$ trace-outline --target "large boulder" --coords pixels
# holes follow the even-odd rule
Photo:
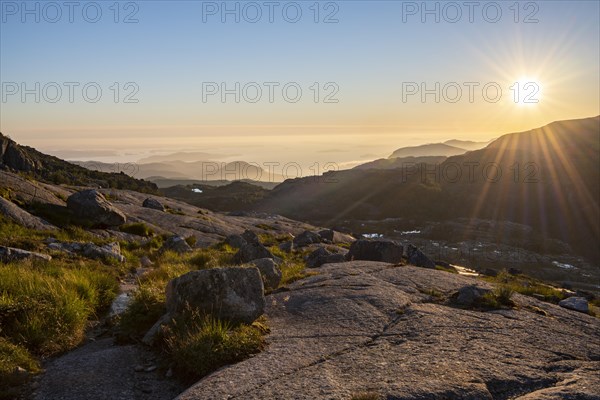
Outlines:
[[[67,206],[73,213],[84,221],[93,225],[106,226],[110,227],[115,226],[119,226],[125,223],[127,219],[125,215],[111,204],[99,191],[91,189],[79,192],[72,195],[67,199]]]
[[[357,260],[362,260],[377,261],[391,263],[398,263],[402,260],[403,252],[403,246],[393,241],[387,240],[372,240],[362,239],[354,242],[351,246],[346,258],[348,261]]]
[[[149,198],[145,199],[142,205],[143,207],[153,209],[164,212],[165,208],[163,204],[159,201],[153,198]]]
[[[589,305],[587,299],[583,297],[570,297],[559,302],[559,306],[564,308],[573,310],[584,313],[589,313]]]
[[[234,262],[240,264],[248,263],[254,260],[265,258],[274,258],[273,254],[264,246],[260,243],[256,244],[247,243],[240,248],[238,252],[234,256]]]
[[[190,246],[182,236],[175,235],[168,238],[163,245],[159,250],[160,253],[167,251],[173,251],[180,254],[191,252],[192,248]]]
[[[282,277],[282,273],[280,269],[272,258],[264,258],[260,259],[254,260],[249,264],[255,266],[259,270],[262,277],[265,289],[270,289],[268,290],[276,289],[279,285],[281,281]]]
[[[10,247],[0,246],[0,262],[8,263],[11,262],[25,260],[38,260],[49,261],[53,258],[48,255],[24,250]]]
[[[435,263],[430,259],[419,249],[415,245],[409,244],[407,248],[407,261],[411,264],[419,267],[430,268],[435,268]]]
[[[334,253],[330,251],[323,247],[320,247],[307,256],[305,260],[308,268],[317,268],[323,265],[329,263],[340,263],[345,261],[345,255],[340,253]]]
[[[206,314],[211,314],[220,319],[231,321],[235,323],[251,323],[263,314],[265,307],[265,302],[263,281],[258,268],[238,267],[231,268],[217,268],[190,272],[172,280],[167,284],[166,299],[167,312],[173,316],[185,310],[187,306]]]
[[[311,244],[321,243],[321,237],[316,233],[309,231],[304,231],[293,239],[293,244],[295,248],[299,248],[307,246]]]

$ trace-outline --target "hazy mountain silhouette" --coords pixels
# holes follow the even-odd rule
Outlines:
[[[447,157],[466,153],[468,150],[442,143],[433,143],[418,146],[404,147],[396,150],[387,158],[421,157],[442,156]]]

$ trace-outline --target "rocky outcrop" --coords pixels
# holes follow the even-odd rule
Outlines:
[[[234,322],[251,323],[263,314],[265,306],[264,288],[262,279],[259,270],[255,268],[235,267],[231,268],[217,268],[190,272],[170,281],[167,286],[166,295],[167,312],[173,316],[184,311],[188,305],[193,309],[207,314],[211,314],[218,318]]]
[[[583,297],[570,297],[559,302],[559,306],[568,309],[573,310],[584,313],[589,313],[589,305],[587,299]]]
[[[40,164],[30,157],[27,154],[22,148],[9,138],[0,134],[0,164],[12,170],[16,171],[31,172],[41,167]]]
[[[144,208],[148,208],[164,212],[165,208],[163,204],[159,201],[153,198],[149,198],[145,199],[142,205]]]
[[[7,263],[16,261],[29,260],[36,260],[49,261],[53,258],[48,255],[24,250],[10,247],[0,246],[0,262]]]
[[[279,285],[281,281],[282,277],[282,273],[280,269],[276,264],[272,258],[264,258],[260,259],[254,260],[249,265],[255,266],[260,272],[264,285],[265,289],[270,290],[276,289]]]
[[[402,261],[403,251],[403,246],[393,241],[385,240],[372,240],[362,239],[354,242],[351,246],[349,252],[346,257],[347,261],[358,260],[378,261],[392,263],[398,263]]]
[[[87,223],[97,226],[103,226],[110,227],[119,226],[125,223],[127,219],[125,215],[111,204],[99,191],[91,189],[78,192],[70,196],[67,200],[67,207],[77,216]]]
[[[267,338],[269,344],[265,351],[243,362],[222,368],[203,379],[179,396],[178,400],[219,399],[351,399],[360,393],[371,392],[383,399],[443,399],[447,400],[516,399],[596,399],[600,389],[597,371],[600,366],[600,319],[517,294],[512,297],[518,305],[513,309],[485,311],[458,308],[445,299],[465,286],[474,285],[483,289],[492,289],[490,285],[477,279],[423,268],[364,261],[323,265],[318,275],[290,284],[288,290],[267,296],[266,314],[271,332]],[[442,298],[433,300],[427,292],[436,290]],[[543,310],[547,315],[536,312],[536,308]]]
[[[415,246],[410,243],[407,247],[407,261],[411,264],[419,267],[430,268],[435,268],[435,263],[430,259],[419,249]]]
[[[0,196],[0,214],[5,216],[16,223],[27,228],[41,230],[56,230],[57,228],[53,225],[40,218],[35,216],[24,210],[8,200]]]
[[[237,248],[238,249],[245,245],[246,243],[245,239],[240,235],[234,234],[235,235],[230,235],[226,237],[225,242],[227,244],[233,248]]]

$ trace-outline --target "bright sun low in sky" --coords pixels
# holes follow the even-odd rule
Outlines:
[[[351,1],[281,3],[272,10],[242,2],[167,1],[101,2],[60,13],[41,5],[37,16],[21,9],[23,2],[1,2],[0,13],[0,76],[2,83],[0,130],[22,143],[61,155],[76,154],[79,159],[125,160],[134,161],[149,154],[183,151],[200,151],[219,154],[226,160],[267,161],[293,161],[303,164],[335,162],[345,165],[389,156],[396,148],[451,139],[486,141],[507,133],[539,127],[553,121],[593,116],[600,113],[600,58],[599,1],[484,2],[470,11],[457,1],[458,9],[448,7],[446,2]]]

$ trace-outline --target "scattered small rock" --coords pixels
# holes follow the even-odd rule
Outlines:
[[[265,247],[261,243],[255,244],[247,243],[240,248],[238,252],[234,256],[234,262],[241,264],[248,263],[254,260],[265,258],[274,258],[273,254]]]
[[[146,199],[145,199],[142,205],[143,207],[165,212],[165,208],[163,204],[159,201],[153,198],[148,198]]]
[[[583,297],[570,297],[559,302],[559,306],[576,311],[584,313],[589,313],[589,305],[587,299]]]
[[[260,259],[254,260],[250,264],[259,269],[262,277],[265,289],[276,289],[279,285],[281,281],[282,277],[282,273],[279,267],[277,266],[272,258],[264,258]]]
[[[429,268],[435,269],[435,263],[430,259],[415,246],[410,243],[407,248],[407,259],[410,264],[420,267]]]
[[[24,250],[10,247],[0,246],[0,261],[6,263],[15,261],[28,260],[38,260],[49,261],[53,258],[49,255]]]
[[[321,243],[321,237],[316,233],[307,230],[303,232],[297,236],[293,239],[293,243],[294,247],[299,248],[307,246],[311,244]]]
[[[172,251],[180,254],[193,251],[190,246],[182,236],[174,235],[167,239],[167,240],[160,249],[159,252]]]
[[[491,290],[478,287],[474,285],[469,285],[463,287],[459,289],[457,293],[454,295],[456,304],[462,306],[467,307],[471,307],[475,306],[484,295],[491,292]]]

